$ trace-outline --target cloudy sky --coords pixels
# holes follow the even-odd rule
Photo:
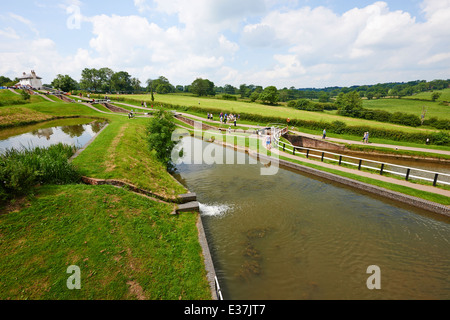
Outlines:
[[[11,1],[3,1],[0,10],[0,74],[13,78],[25,71],[35,70],[48,84],[59,74],[68,74],[78,81],[83,68],[109,67],[115,71],[126,71],[143,82],[163,75],[174,85],[188,85],[198,77],[207,78],[219,86],[230,84],[237,87],[241,84],[298,88],[359,85],[401,81],[450,79],[450,0],[389,0],[383,1],[357,0],[119,0],[23,0],[19,3]]]

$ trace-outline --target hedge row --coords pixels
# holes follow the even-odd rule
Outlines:
[[[354,109],[350,110],[340,109],[338,112],[339,115],[368,120],[372,120],[381,122],[385,122],[403,125],[417,127],[421,125],[420,117],[414,115],[400,112],[391,113],[387,111],[383,110],[378,110],[366,109],[362,108],[360,109]]]
[[[335,104],[331,103],[315,102],[305,99],[301,99],[297,100],[292,100],[288,102],[287,106],[293,108],[300,110],[310,111],[317,112],[321,112],[325,110],[337,110],[337,106]]]

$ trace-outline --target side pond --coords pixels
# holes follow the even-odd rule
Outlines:
[[[0,130],[0,152],[6,149],[13,149],[40,147],[47,147],[55,144],[62,143],[78,147],[82,147],[94,137],[107,123],[106,121],[87,118],[72,118],[70,119],[64,119],[46,122],[33,125],[11,128]]]

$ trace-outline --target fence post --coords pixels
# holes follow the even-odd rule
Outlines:
[[[359,161],[358,170],[361,170],[362,160],[361,158]]]
[[[409,168],[407,170],[406,177],[405,178],[407,182],[409,179],[409,177],[411,169]]]
[[[293,155],[295,155],[295,150],[296,150],[295,146],[293,146]]]
[[[340,155],[339,160],[339,166],[341,166],[342,162],[342,155]]]
[[[436,186],[437,185],[438,175],[439,174],[435,174],[433,185],[434,186]]]
[[[308,149],[307,148],[306,158],[309,158],[309,154],[310,150]]]
[[[381,166],[380,175],[383,175],[383,172],[385,164],[383,163]]]
[[[285,150],[285,142],[283,145],[283,153]]]
[[[326,153],[322,152],[321,160],[323,163],[324,159],[324,154]]]

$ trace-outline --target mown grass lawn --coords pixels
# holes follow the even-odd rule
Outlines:
[[[131,120],[125,117],[121,117],[113,120],[100,136],[96,138],[92,144],[73,161],[83,175],[94,178],[105,179],[116,179],[128,182],[142,188],[170,198],[186,192],[187,190],[176,181],[167,172],[165,167],[155,159],[156,158],[148,148],[147,142],[145,137],[146,131],[146,125],[149,120],[137,118]]]
[[[210,295],[197,234],[195,215],[186,214],[176,216],[170,215],[172,207],[112,186],[65,185],[41,187],[34,198],[16,203],[17,209],[0,216],[0,299],[64,300],[71,299],[160,299],[167,300],[190,299],[210,299]],[[65,273],[70,265],[79,266],[81,273],[81,290],[68,290],[66,283],[71,274]]]

